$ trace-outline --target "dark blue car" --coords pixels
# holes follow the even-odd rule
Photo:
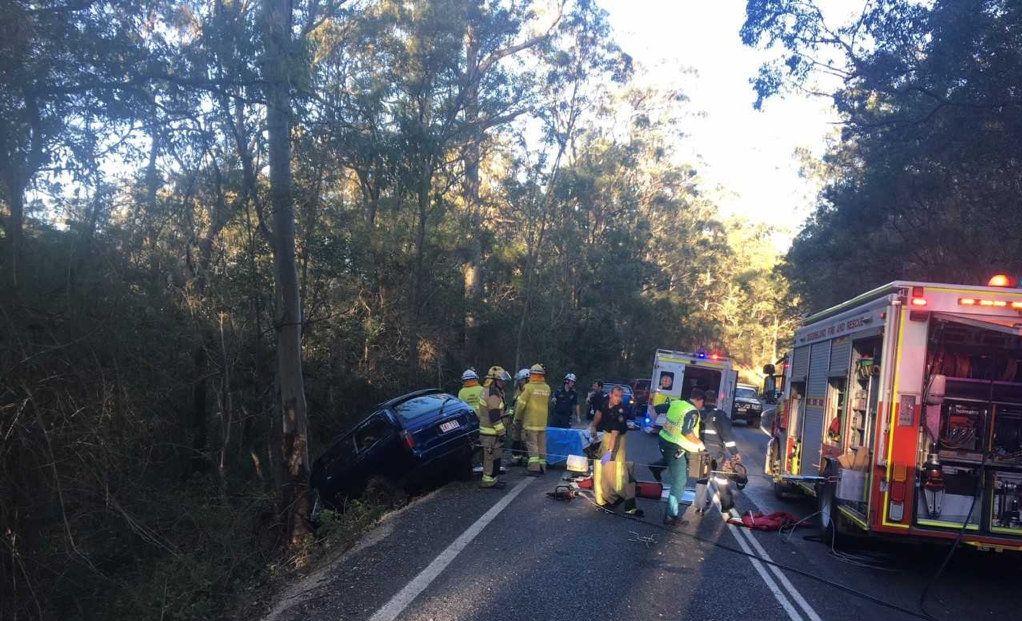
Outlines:
[[[403,504],[412,488],[441,474],[450,472],[470,477],[474,447],[478,443],[479,423],[475,411],[467,404],[453,396],[434,389],[410,393],[380,404],[375,412],[338,438],[313,464],[310,482],[315,502],[314,517],[320,508],[341,508],[345,499],[366,496],[369,500],[387,505]]]

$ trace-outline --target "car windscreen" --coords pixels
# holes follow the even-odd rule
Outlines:
[[[745,388],[737,388],[736,390],[735,397],[737,398],[756,399],[757,397],[756,391],[751,389]]]
[[[609,394],[612,389],[616,387],[622,389],[624,395],[631,395],[632,391],[630,387],[626,385],[618,384],[605,384],[604,389],[605,393]]]
[[[455,398],[451,395],[443,393],[436,393],[413,398],[393,406],[393,410],[402,421],[409,421],[427,415],[434,415],[443,404],[445,408],[453,408]]]

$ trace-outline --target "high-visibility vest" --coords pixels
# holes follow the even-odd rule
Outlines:
[[[685,416],[691,411],[696,410],[695,406],[685,400],[676,400],[671,403],[666,416],[666,420],[660,432],[660,437],[680,447],[689,452],[698,452],[702,449],[698,443],[692,443],[682,432],[682,427]],[[691,433],[698,437],[700,436],[700,421],[697,414],[696,423]]]
[[[536,381],[530,380],[521,391],[516,402],[516,419],[522,421],[523,428],[528,431],[544,431],[548,424],[548,418],[551,390],[548,384],[542,380]]]
[[[484,395],[484,387],[478,384],[462,387],[458,394],[458,398],[471,406],[476,411],[479,422],[481,435],[496,435],[490,422]]]

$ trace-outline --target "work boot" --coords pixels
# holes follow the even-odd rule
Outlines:
[[[492,482],[481,482],[479,487],[483,489],[504,489],[506,486],[506,482],[497,480]]]
[[[689,521],[679,518],[681,517],[672,517],[668,515],[664,515],[663,522],[664,526],[671,528],[688,525]]]
[[[634,507],[636,508],[626,509],[623,513],[626,515],[633,517],[639,518],[644,517],[644,511],[640,508]]]

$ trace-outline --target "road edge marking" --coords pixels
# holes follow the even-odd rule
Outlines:
[[[768,562],[770,571],[776,576],[781,585],[799,606],[804,611],[811,621],[823,621],[818,614],[799,591],[790,581],[780,568],[773,564],[774,561],[754,536],[752,532],[746,531],[744,527],[739,527],[732,524],[728,524],[745,536],[756,552],[759,557]],[[730,512],[731,516],[740,519],[740,515],[732,508]]]
[[[393,621],[399,617],[413,600],[427,588],[457,556],[491,522],[535,479],[525,478],[509,491],[496,503],[463,532],[426,567],[407,584],[370,618],[370,621]]]
[[[749,560],[766,585],[792,621],[802,621],[803,617],[798,612],[785,595],[783,591],[771,577],[760,561],[755,558],[755,554],[739,533],[740,527],[727,523],[728,527],[744,552],[748,555]]]

